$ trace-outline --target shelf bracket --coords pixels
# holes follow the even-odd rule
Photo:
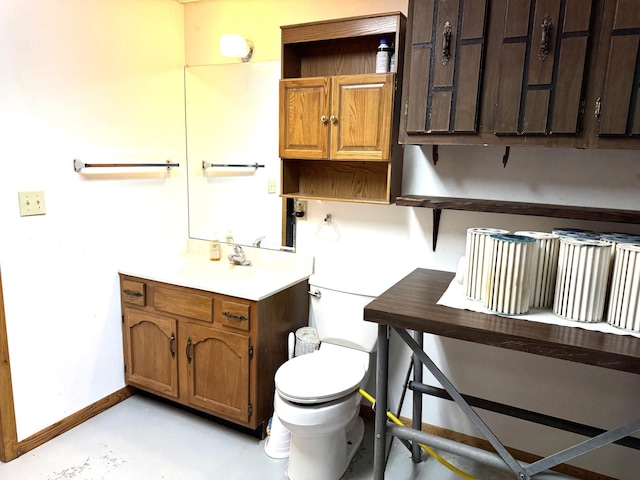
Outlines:
[[[437,163],[439,159],[439,154],[438,149],[439,151],[438,145],[432,145],[432,161],[434,166],[438,164]]]
[[[506,146],[505,149],[505,153],[502,160],[503,166],[505,169],[508,162],[510,153],[510,146]]]
[[[432,240],[432,251],[435,252],[437,244],[441,214],[442,210],[438,208],[434,208],[432,211],[433,213],[433,217]]]

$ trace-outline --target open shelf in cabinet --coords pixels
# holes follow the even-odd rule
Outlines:
[[[375,73],[375,52],[381,39],[386,39],[389,45],[394,45],[396,57],[402,58],[406,25],[406,18],[398,12],[390,13],[358,17],[340,20],[329,20],[305,24],[291,25],[282,27],[282,78],[297,78],[321,76],[349,75],[361,73]]]
[[[389,204],[389,189],[391,170],[391,164],[386,162],[345,161],[283,159],[283,169],[282,196],[289,198],[302,198],[322,200],[340,200],[365,203],[372,203]]]

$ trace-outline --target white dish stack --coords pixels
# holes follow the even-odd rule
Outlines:
[[[536,248],[538,252],[537,260],[532,266],[532,282],[530,303],[530,307],[535,308],[551,308],[553,304],[556,281],[560,241],[559,236],[551,233],[531,231],[519,231],[514,234],[530,237],[536,240]]]
[[[598,240],[580,238],[562,237],[560,241],[557,278],[553,310],[556,315],[570,320],[588,322],[597,322],[602,321],[605,303],[611,256],[611,249],[608,243]]]
[[[469,228],[467,231],[466,248],[466,269],[463,283],[466,296],[471,299],[476,300],[483,300],[486,287],[485,269],[488,258],[487,252],[490,243],[489,237],[494,234],[508,234],[508,230],[492,228]]]
[[[531,237],[518,235],[499,234],[490,236],[489,265],[486,272],[487,284],[486,294],[484,300],[484,307],[499,313],[514,315],[527,313],[529,309],[532,281],[532,268],[537,259],[538,251],[535,244],[536,240]]]
[[[610,295],[606,322],[617,327],[640,332],[640,245],[619,243],[615,247],[616,251],[610,289]]]

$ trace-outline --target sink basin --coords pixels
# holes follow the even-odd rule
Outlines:
[[[209,262],[205,263],[200,263],[180,269],[179,273],[181,275],[203,281],[219,281],[221,282],[243,280],[248,278],[253,275],[252,267],[235,265],[225,262]]]

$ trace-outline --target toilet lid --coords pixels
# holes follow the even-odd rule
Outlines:
[[[277,371],[275,375],[275,385],[280,395],[287,400],[298,403],[308,404],[325,402],[340,398],[357,389],[361,384],[366,373],[363,365],[358,362],[352,363],[346,363],[343,359],[324,354],[316,352],[295,357],[284,363]]]

